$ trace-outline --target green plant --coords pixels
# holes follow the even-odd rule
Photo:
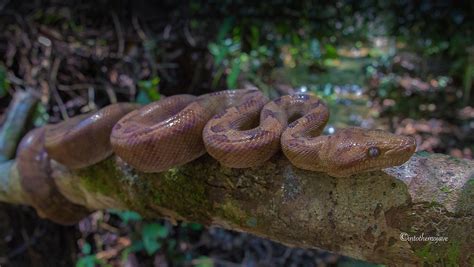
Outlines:
[[[274,22],[262,22],[261,28],[256,25],[254,20],[242,20],[237,22],[234,17],[230,17],[223,22],[219,29],[215,40],[208,45],[209,52],[214,57],[215,73],[212,86],[216,88],[224,75],[225,83],[228,89],[236,89],[239,76],[249,80],[265,91],[267,86],[264,80],[274,68],[279,67],[293,68],[302,66],[306,68],[316,67],[322,67],[324,60],[338,58],[337,52],[335,47],[329,43],[322,45],[318,39],[311,33],[313,29],[309,23],[302,26],[302,32],[295,32],[282,23]]]
[[[145,251],[150,255],[151,255],[161,248],[162,245],[161,240],[167,237],[169,232],[168,233],[168,229],[164,226],[160,224],[154,223],[150,223],[144,225],[141,232],[142,234],[142,240]]]
[[[138,82],[138,86],[139,92],[136,100],[138,103],[145,104],[151,103],[151,102],[159,100],[161,97],[160,92],[159,94],[158,87],[160,82],[160,78],[157,76],[155,76],[148,80],[142,80]]]
[[[108,267],[112,265],[107,264],[101,260],[97,258],[95,254],[91,254],[92,250],[92,248],[90,244],[89,243],[85,243],[82,247],[82,254],[85,255],[78,259],[76,263],[76,267],[93,267],[99,265],[104,267]]]
[[[10,86],[9,82],[7,78],[7,72],[6,68],[2,65],[0,65],[0,98],[4,97],[7,94],[9,86]]]
[[[133,221],[141,221],[142,219],[142,217],[136,212],[128,210],[123,211],[123,210],[114,209],[110,209],[108,212],[117,216],[126,224]]]

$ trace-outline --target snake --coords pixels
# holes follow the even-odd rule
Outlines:
[[[49,124],[33,130],[23,137],[17,151],[17,162],[21,186],[40,215],[61,224],[74,224],[89,213],[87,209],[66,199],[57,187],[53,178],[51,164],[53,160],[71,169],[81,169],[98,163],[114,154],[125,163],[138,171],[150,173],[165,171],[192,161],[207,153],[227,168],[255,168],[263,165],[281,150],[295,168],[311,171],[322,172],[334,177],[348,177],[355,174],[400,165],[409,160],[417,148],[414,137],[393,134],[387,131],[350,127],[338,130],[330,135],[322,135],[329,118],[329,107],[319,98],[310,94],[297,94],[285,95],[271,101],[259,90],[242,89],[220,91],[199,96],[187,95],[174,95],[144,106],[134,103],[118,103],[107,106],[95,112],[83,114],[55,124]]]
[[[207,153],[225,167],[232,168],[255,168],[263,165],[281,150],[295,168],[311,171],[322,172],[335,177],[345,177],[364,172],[373,171],[400,165],[409,160],[417,148],[414,137],[394,134],[383,130],[351,127],[341,129],[330,135],[324,135],[323,131],[329,119],[329,109],[326,103],[316,96],[302,93],[282,96],[271,101],[258,89],[240,89],[238,90],[227,90],[196,96],[186,94],[170,96],[144,106],[132,103],[115,103],[95,112],[81,115],[59,123],[42,127],[42,131],[33,131],[28,138],[42,142],[41,147],[32,147],[35,142],[26,142],[19,150],[21,168],[27,169],[32,153],[47,153],[48,157],[72,169],[78,169],[93,165],[114,154],[124,162],[138,171],[149,173],[165,171],[190,162]],[[24,171],[31,180],[32,171]]]

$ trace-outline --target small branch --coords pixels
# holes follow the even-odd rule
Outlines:
[[[66,108],[62,99],[56,87],[57,77],[58,70],[61,63],[61,59],[59,58],[55,58],[53,62],[53,63],[48,84],[49,89],[50,88],[51,92],[55,99],[57,103],[61,113],[61,114],[64,120],[69,118]]]
[[[124,49],[124,39],[122,29],[120,23],[120,22],[116,13],[112,11],[111,14],[116,32],[118,41],[118,47],[117,56],[118,58],[122,58],[123,57]]]
[[[15,154],[17,146],[22,136],[28,127],[27,125],[35,108],[39,98],[33,96],[33,91],[18,91],[14,96],[13,100],[10,105],[4,122],[0,130],[0,162],[3,162],[13,158]]]

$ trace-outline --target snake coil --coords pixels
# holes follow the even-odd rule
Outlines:
[[[353,127],[342,129],[331,135],[321,135],[329,117],[328,106],[318,98],[307,94],[286,95],[270,102],[259,90],[228,90],[199,96],[185,95],[175,95],[142,107],[137,104],[121,103],[110,105],[94,113],[81,115],[54,125],[47,125],[33,131],[24,138],[18,150],[18,164],[23,186],[30,191],[41,181],[51,184],[48,168],[49,157],[72,169],[84,168],[99,162],[114,153],[133,168],[143,172],[162,172],[172,167],[182,165],[195,159],[207,152],[224,166],[235,168],[246,168],[262,165],[281,149],[290,162],[297,167],[306,170],[324,172],[336,177],[346,177],[356,173],[376,170],[403,164],[413,155],[416,145],[414,138],[377,130],[371,130]],[[39,203],[57,193],[44,190],[31,196]],[[37,207],[45,213],[56,213],[56,210],[43,206]],[[76,214],[84,214],[83,210],[71,204]],[[56,221],[65,221],[60,217]],[[55,197],[52,202],[61,197]]]

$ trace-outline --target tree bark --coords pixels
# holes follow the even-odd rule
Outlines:
[[[391,265],[412,264],[470,265],[474,260],[474,219],[473,215],[474,163],[439,154],[419,153],[403,166],[353,176],[349,178],[334,178],[322,173],[305,171],[295,168],[281,155],[276,156],[262,167],[249,169],[231,169],[223,167],[208,156],[162,173],[148,174],[137,172],[127,166],[116,157],[112,157],[98,164],[81,170],[71,171],[53,161],[53,177],[61,193],[72,202],[82,205],[92,210],[110,208],[132,209],[150,218],[164,217],[174,221],[179,220],[192,221],[250,233],[292,246],[311,248],[320,248],[367,261]],[[28,200],[21,188],[15,162],[11,161],[0,165],[0,201],[28,204]],[[432,241],[401,240],[409,238],[438,238],[438,242]]]

